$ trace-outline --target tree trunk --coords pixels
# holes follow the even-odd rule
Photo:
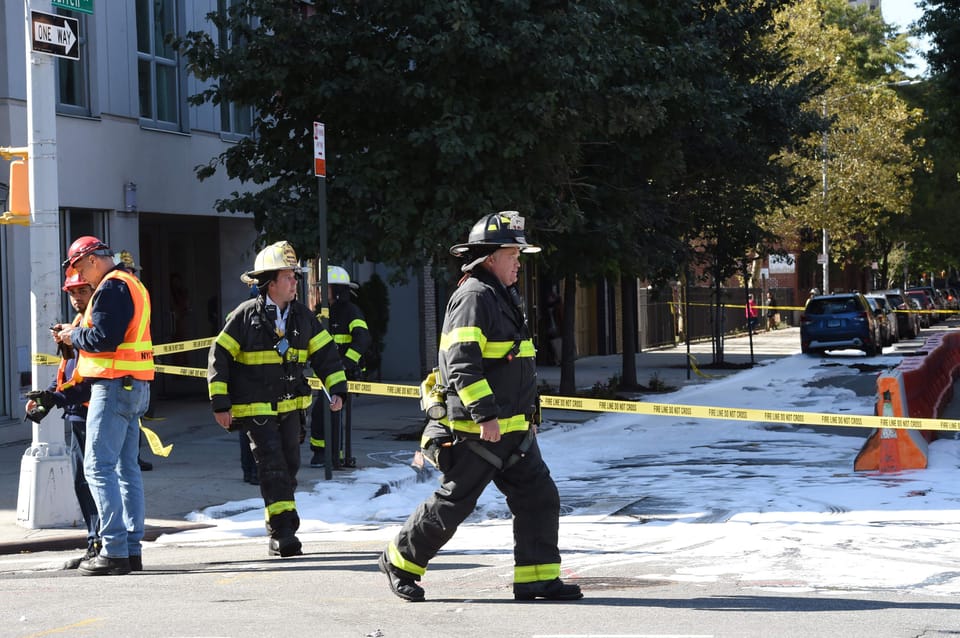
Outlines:
[[[572,396],[576,394],[575,366],[576,352],[575,330],[576,326],[576,276],[566,276],[564,282],[562,325],[561,371],[559,392],[561,395]]]
[[[635,388],[637,384],[636,359],[635,354],[637,350],[637,337],[636,323],[637,299],[636,278],[622,272],[620,277],[622,305],[621,309],[622,321],[622,359],[621,388]]]
[[[724,346],[723,341],[724,327],[723,325],[724,313],[722,305],[722,292],[721,281],[715,275],[714,279],[714,302],[715,314],[712,328],[713,340],[713,363],[718,365],[724,362]]]

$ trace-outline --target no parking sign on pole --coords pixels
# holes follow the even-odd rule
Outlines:
[[[319,271],[320,292],[318,296],[321,315],[327,306],[327,287],[328,283],[327,266],[326,190],[325,185],[326,168],[325,163],[325,137],[324,124],[319,122],[313,122],[314,150],[314,170],[318,180],[318,200],[319,216],[318,223],[319,245]],[[332,456],[333,452],[331,445],[325,445],[324,452],[324,476],[327,481],[332,479],[333,460]],[[332,418],[324,418],[324,442],[330,442],[332,437]]]

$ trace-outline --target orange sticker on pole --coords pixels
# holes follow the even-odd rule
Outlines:
[[[326,173],[325,164],[325,139],[324,124],[319,122],[314,122],[314,153],[315,175],[319,177],[325,177]]]

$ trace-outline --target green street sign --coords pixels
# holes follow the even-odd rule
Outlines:
[[[93,0],[51,0],[51,4],[56,7],[93,15]]]

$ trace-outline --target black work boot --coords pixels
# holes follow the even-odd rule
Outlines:
[[[271,538],[269,542],[268,553],[272,556],[289,557],[302,555],[302,545],[298,538],[294,535],[290,535],[277,538]]]
[[[130,563],[127,557],[123,557],[113,558],[99,555],[91,559],[83,561],[79,564],[78,569],[79,573],[86,576],[113,575],[123,575],[131,573]]]
[[[530,601],[539,598],[547,600],[577,600],[583,597],[580,587],[574,584],[565,584],[559,578],[549,581],[541,581],[529,583],[514,583],[513,587],[515,600]]]
[[[389,563],[386,553],[384,552],[379,559],[378,564],[379,570],[387,575],[390,587],[393,593],[404,600],[411,602],[420,602],[425,600],[424,590],[413,579],[401,577],[394,573]]]
[[[98,556],[99,552],[99,544],[95,543],[88,547],[84,555],[66,561],[63,566],[63,570],[69,570],[78,569],[81,562],[92,559]]]

